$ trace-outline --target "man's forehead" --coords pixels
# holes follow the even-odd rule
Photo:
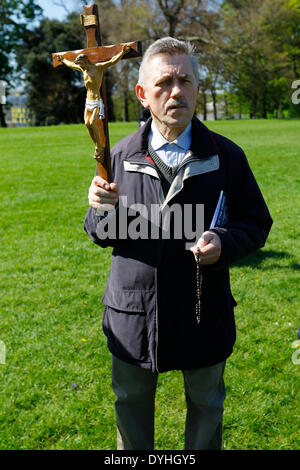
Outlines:
[[[163,75],[176,72],[176,74],[185,75],[193,75],[193,70],[191,61],[188,55],[184,54],[168,55],[170,54],[155,54],[149,58],[149,66],[148,71],[151,72],[154,76]]]

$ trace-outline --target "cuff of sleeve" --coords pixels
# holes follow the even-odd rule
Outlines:
[[[212,265],[213,269],[220,271],[229,267],[228,252],[227,254],[226,243],[226,235],[227,229],[218,227],[216,228],[210,229],[210,231],[216,233],[219,237],[221,241],[221,253],[220,257],[217,262]]]
[[[109,211],[105,211],[98,209],[94,209],[95,213],[96,216],[99,217],[100,220],[104,218],[110,218],[114,217],[118,209],[119,203],[117,203],[117,205],[112,209],[114,210]]]

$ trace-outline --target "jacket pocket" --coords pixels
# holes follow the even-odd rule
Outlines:
[[[147,296],[147,292],[138,291],[107,289],[103,298],[102,302],[106,305],[103,320],[103,330],[108,340],[108,347],[112,353],[121,359],[137,363],[150,361],[148,338],[148,331],[144,296]]]
[[[102,303],[112,308],[125,312],[137,312],[141,313],[145,311],[143,295],[143,291],[135,290],[130,290],[112,289],[108,286],[102,299]]]

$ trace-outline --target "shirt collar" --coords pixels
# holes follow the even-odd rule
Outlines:
[[[150,134],[149,132],[149,141],[151,145],[155,151],[167,144],[175,144],[179,147],[186,151],[190,149],[191,143],[191,133],[192,125],[191,121],[186,128],[174,141],[170,142],[165,139],[158,130],[152,119]]]

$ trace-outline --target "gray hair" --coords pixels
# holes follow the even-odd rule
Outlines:
[[[165,37],[155,41],[153,44],[148,47],[144,54],[139,70],[139,78],[138,82],[141,84],[145,84],[146,70],[146,66],[148,61],[150,57],[155,55],[164,53],[169,55],[184,54],[188,55],[191,61],[194,75],[197,82],[199,81],[199,65],[195,53],[194,47],[191,43],[182,41],[171,37]]]

